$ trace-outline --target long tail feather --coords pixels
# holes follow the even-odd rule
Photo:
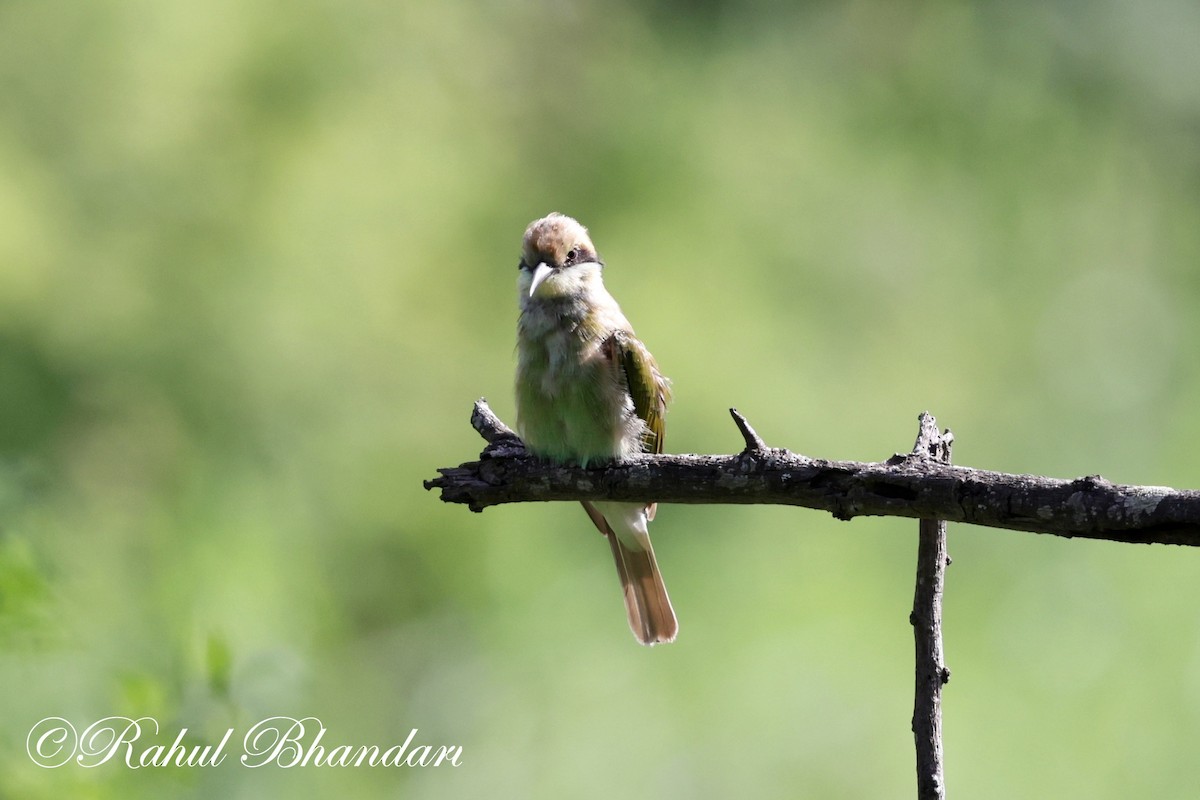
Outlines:
[[[599,529],[603,521],[602,530],[609,542],[622,587],[629,625],[634,635],[642,644],[650,645],[675,641],[678,630],[678,622],[670,602],[645,526],[644,515],[625,532],[629,543],[619,536],[603,513],[589,503],[585,503],[585,509]],[[618,517],[617,524],[627,523],[631,520]]]

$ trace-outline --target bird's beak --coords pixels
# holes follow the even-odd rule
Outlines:
[[[544,262],[540,262],[533,272],[528,296],[532,297],[539,286],[553,273],[554,268]]]

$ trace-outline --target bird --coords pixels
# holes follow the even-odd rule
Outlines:
[[[583,224],[557,211],[531,223],[524,232],[518,282],[517,366],[515,382],[518,432],[530,453],[552,462],[588,466],[625,460],[643,453],[663,452],[666,407],[671,395],[670,385],[601,279],[604,265]],[[679,627],[649,538],[648,523],[655,518],[656,504],[607,501],[583,501],[583,506],[592,523],[608,541],[621,583],[629,625],[636,639],[644,645],[673,642]]]

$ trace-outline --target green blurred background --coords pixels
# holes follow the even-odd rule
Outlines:
[[[479,395],[512,423],[516,265],[523,226],[553,209],[582,219],[608,262],[607,283],[676,386],[667,450],[730,453],[741,445],[725,409],[737,405],[770,443],[820,457],[877,461],[911,446],[923,408],[956,431],[956,463],[1007,471],[1188,487],[1200,486],[1200,368],[1193,352],[1200,330],[1200,9],[1182,0],[1029,3],[484,3],[9,0],[0,6],[0,797],[873,798],[913,796],[911,599],[916,524],[864,518],[848,524],[802,509],[664,506],[653,528],[682,625],[678,643],[646,651],[629,636],[607,549],[574,504],[506,506],[475,516],[420,488],[437,468],[473,458],[483,445],[466,420]],[[1200,777],[1200,555],[1187,549],[1098,543],[952,526],[945,629],[952,679],[945,697],[947,780],[952,797],[1192,797]],[[395,744],[418,726],[422,741],[463,745],[463,767],[432,769],[218,769],[36,768],[24,753],[30,726],[53,714],[82,725],[109,714],[149,715],[202,741],[273,715],[320,716],[328,744]]]

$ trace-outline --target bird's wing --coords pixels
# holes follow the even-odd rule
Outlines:
[[[620,366],[637,415],[646,423],[647,433],[644,448],[645,452],[659,454],[663,451],[666,405],[670,396],[669,382],[659,371],[654,359],[642,343],[630,333],[619,331],[613,334],[611,341],[616,362]]]

